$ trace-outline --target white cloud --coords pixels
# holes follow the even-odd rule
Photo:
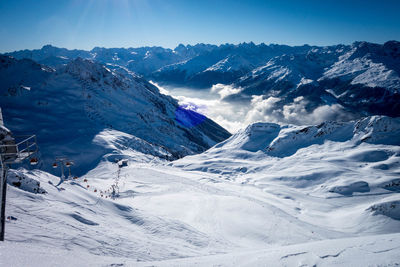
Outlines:
[[[299,125],[312,124],[317,124],[329,120],[348,120],[352,119],[352,115],[346,112],[342,106],[338,104],[319,106],[310,112],[305,109],[309,103],[303,96],[295,98],[292,103],[281,104],[281,98],[273,97],[264,98],[263,96],[253,96],[251,102],[244,104],[235,102],[234,103],[223,101],[223,98],[230,94],[235,93],[239,90],[229,86],[218,84],[213,86],[211,90],[199,90],[184,88],[164,88],[153,82],[151,83],[155,85],[164,93],[172,96],[178,100],[181,105],[185,105],[189,108],[198,112],[210,118],[232,133],[234,133],[241,128],[245,127],[249,124],[260,121],[265,122],[272,122],[284,124],[295,124]]]
[[[248,125],[243,120],[251,106],[246,105],[237,105],[223,101],[220,98],[217,94],[220,90],[199,90],[184,88],[168,88],[162,87],[154,82],[150,82],[154,85],[158,87],[161,93],[173,96],[178,101],[180,105],[184,105],[189,108],[204,115],[213,120],[232,133],[234,133],[239,129]],[[223,89],[222,87],[218,87],[219,89]]]
[[[195,104],[197,107],[196,111],[208,117],[213,120],[232,133],[236,132],[239,129],[248,125],[242,120],[250,107],[241,105],[237,105],[216,99],[211,100],[207,99],[195,98],[183,96],[173,96],[178,100],[180,105],[191,105]]]
[[[348,120],[352,118],[352,115],[346,112],[342,106],[338,104],[320,106],[309,112],[306,108],[309,103],[303,96],[295,98],[292,103],[288,103],[282,106],[279,102],[281,99],[274,97],[270,97],[264,100],[262,96],[253,96],[251,103],[252,107],[249,111],[245,119],[246,123],[252,123],[258,121],[274,122],[278,123],[303,124],[317,124],[329,120]]]
[[[211,89],[211,92],[219,94],[221,99],[222,99],[230,95],[238,93],[241,91],[241,88],[236,88],[231,85],[227,85],[218,83],[218,84],[213,85]]]
[[[161,94],[168,95],[170,95],[170,92],[165,88],[161,86],[157,83],[150,80],[149,83],[150,83],[158,88]]]
[[[252,100],[251,101],[251,108],[246,115],[245,120],[246,124],[254,123],[255,122],[259,121],[278,122],[278,121],[275,117],[279,114],[276,114],[276,105],[280,100],[280,98],[272,97],[266,98],[268,99],[263,99],[263,96],[253,96]]]

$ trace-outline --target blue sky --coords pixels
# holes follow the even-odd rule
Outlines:
[[[350,43],[363,40],[380,43],[390,40],[400,40],[400,1],[382,0],[349,0],[345,1],[339,0],[290,0],[262,1],[250,0],[244,1],[208,0],[71,0],[0,0],[0,52],[37,48],[47,44],[69,48],[90,49],[96,46],[109,47],[135,47],[147,45],[155,45],[173,48],[180,43],[186,44],[207,43],[215,44],[249,42],[262,43],[274,43],[294,45],[310,44],[317,45],[327,45],[341,43]]]

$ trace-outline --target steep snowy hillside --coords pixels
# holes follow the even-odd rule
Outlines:
[[[330,93],[344,106],[352,111],[361,110],[366,114],[382,114],[392,116],[400,116],[400,42],[390,41],[383,45],[379,45],[363,42],[353,44],[352,49],[340,57],[338,61],[325,71],[324,75],[319,79],[320,87],[326,89]]]
[[[354,44],[351,50],[340,57],[338,62],[335,63],[330,69],[326,71],[321,79],[329,79],[340,78],[341,80],[348,81],[353,85],[358,84],[370,87],[382,87],[395,90],[400,88],[400,79],[399,75],[400,71],[400,43],[395,41],[391,41],[381,45],[373,44],[365,42],[359,42]]]
[[[109,70],[101,64],[79,58],[56,70],[46,68],[28,59],[18,60],[5,56],[1,56],[0,75],[1,80],[0,91],[1,97],[0,101],[6,125],[17,134],[37,134],[45,170],[48,169],[55,156],[68,156],[77,163],[77,172],[82,173],[94,167],[109,148],[97,139],[98,134],[107,128],[115,130],[104,139],[117,137],[120,146],[130,147],[143,152],[151,150],[151,154],[170,159],[201,152],[218,142],[227,138],[230,134],[218,125],[204,116],[179,106],[173,98],[160,94],[157,88],[143,79],[131,74],[123,74]]]
[[[24,185],[40,182],[36,191],[28,186],[9,186],[7,215],[14,217],[6,224],[6,242],[0,246],[7,256],[1,258],[7,265],[22,266],[28,264],[47,266],[63,263],[67,266],[87,265],[125,266],[208,266],[217,264],[223,266],[294,266],[300,265],[313,266],[395,266],[399,264],[400,200],[399,190],[400,156],[400,120],[382,116],[375,116],[352,122],[328,122],[315,126],[281,126],[270,123],[253,124],[202,154],[186,157],[170,163],[154,160],[150,162],[151,156],[138,160],[140,153],[120,147],[106,133],[102,133],[103,139],[121,155],[135,153],[137,157],[129,157],[128,165],[119,171],[117,165],[109,161],[103,161],[83,177],[72,181],[65,181],[58,186],[59,178],[42,171],[13,170],[9,184],[19,180]]]

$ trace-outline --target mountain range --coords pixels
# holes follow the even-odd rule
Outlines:
[[[159,47],[117,49],[95,48],[90,51],[66,49],[46,46],[38,50],[26,50],[0,55],[0,101],[5,125],[15,134],[37,134],[39,164],[34,168],[15,164],[8,174],[6,240],[0,246],[7,266],[211,266],[262,266],[272,263],[278,266],[394,266],[399,264],[400,233],[400,123],[399,114],[399,42],[391,41],[382,45],[363,42],[325,47],[241,44],[180,46],[172,50]],[[190,105],[184,105],[163,92],[149,80],[167,86],[186,86],[194,90],[219,94],[220,100],[236,105],[247,104],[252,107],[246,116],[254,122],[232,134]],[[72,179],[60,179],[59,170],[51,168],[54,160],[60,156],[72,161]],[[126,165],[118,164],[122,158]]]
[[[248,103],[265,101],[270,104],[270,110],[263,110],[263,114],[271,114],[271,108],[277,114],[273,118],[278,122],[295,123],[300,124],[308,121],[299,121],[291,118],[299,114],[293,111],[301,110],[308,114],[322,110],[330,110],[324,119],[341,120],[357,119],[369,115],[377,115],[400,116],[400,43],[396,41],[389,41],[383,44],[377,44],[365,42],[356,42],[350,45],[337,45],[321,47],[308,45],[298,46],[256,44],[250,43],[215,45],[204,44],[190,45],[180,45],[173,49],[158,47],[124,48],[95,48],[89,51],[58,48],[49,45],[37,50],[23,50],[5,54],[19,59],[28,58],[50,67],[64,65],[78,57],[89,59],[104,64],[111,69],[117,69],[124,72],[133,72],[148,80],[155,81],[161,85],[190,87],[199,90],[209,89],[216,85],[224,85],[234,89],[223,95],[223,101]]]

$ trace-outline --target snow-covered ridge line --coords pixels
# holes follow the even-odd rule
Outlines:
[[[190,154],[199,153],[230,136],[228,132],[211,120],[193,111],[188,111],[178,105],[177,100],[160,93],[156,87],[135,74],[117,69],[109,69],[101,63],[79,57],[64,66],[60,66],[56,70],[44,67],[29,59],[18,60],[10,57],[0,55],[0,104],[3,110],[7,126],[17,134],[36,133],[40,145],[45,168],[49,170],[51,161],[59,154],[67,156],[79,163],[78,172],[82,173],[91,169],[102,157],[111,151],[101,142],[94,142],[98,134],[119,135],[120,144],[128,148],[136,149],[140,152],[151,151],[151,155],[169,159],[177,158]],[[112,129],[117,131],[113,132],[104,129]],[[126,142],[130,138],[132,142]]]
[[[315,144],[322,144],[327,141],[335,141],[340,142],[351,141],[357,144],[364,142],[376,144],[396,145],[400,145],[400,118],[392,118],[385,116],[371,116],[356,121],[342,122],[328,121],[318,125],[306,126],[282,125],[271,123],[254,123],[236,133],[228,139],[207,151],[208,154],[217,149],[241,149],[254,152],[261,150],[272,156],[286,156],[297,152],[300,148]]]

